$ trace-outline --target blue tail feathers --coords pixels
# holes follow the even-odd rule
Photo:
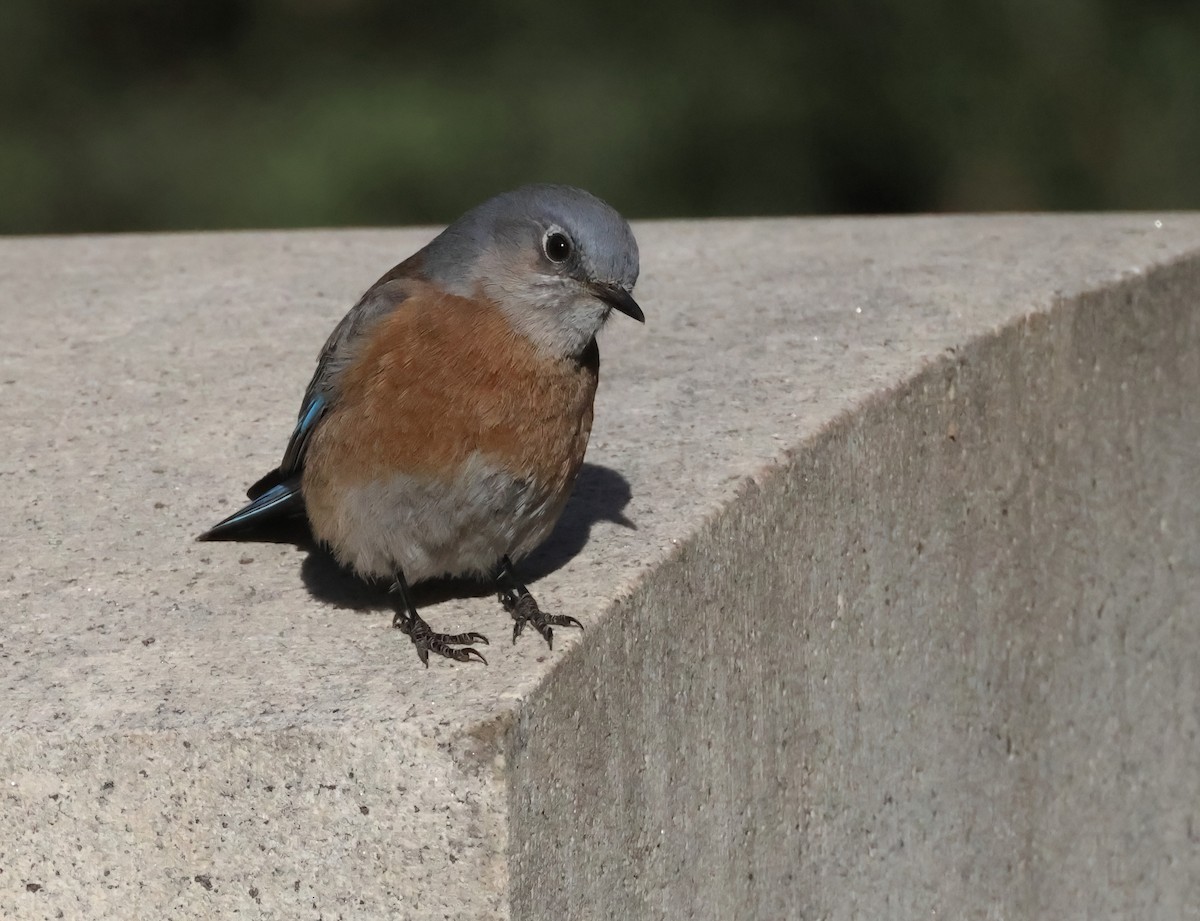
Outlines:
[[[304,513],[304,503],[300,488],[300,477],[296,476],[259,492],[252,501],[199,536],[197,540],[218,540],[235,538],[264,525]],[[268,475],[261,483],[272,476]]]

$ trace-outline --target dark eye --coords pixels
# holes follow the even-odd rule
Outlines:
[[[572,250],[571,240],[563,233],[559,231],[554,231],[547,234],[544,240],[544,250],[547,257],[552,263],[563,263],[568,259]]]

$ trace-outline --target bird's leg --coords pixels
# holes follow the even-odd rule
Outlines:
[[[524,584],[520,582],[515,573],[511,560],[505,555],[501,560],[495,578],[499,600],[514,619],[513,640],[515,644],[526,623],[532,624],[552,648],[553,632],[551,626],[573,626],[583,629],[583,625],[575,618],[565,615],[553,615],[543,612]]]
[[[411,597],[411,591],[402,572],[397,569],[395,581],[390,590],[400,595],[392,625],[410,637],[423,664],[428,668],[430,652],[462,662],[470,661],[473,656],[486,665],[486,660],[478,651],[468,644],[474,643],[489,644],[488,638],[476,632],[452,634],[435,633],[417,611]]]

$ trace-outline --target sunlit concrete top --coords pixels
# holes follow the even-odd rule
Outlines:
[[[10,800],[0,820],[0,839],[38,822],[43,831],[12,848],[0,882],[0,915],[38,917],[45,906],[86,905],[97,919],[130,904],[184,918],[249,903],[286,918],[292,890],[328,910],[359,898],[363,918],[401,910],[436,918],[452,904],[481,917],[507,916],[507,746],[528,699],[557,680],[602,629],[615,601],[632,605],[698,532],[828,426],[888,396],[945,355],[1066,298],[1136,280],[1169,263],[1200,258],[1200,216],[1173,214],[659,222],[636,225],[644,269],[636,292],[647,324],[613,322],[601,335],[601,380],[587,468],[558,532],[534,562],[532,588],[544,607],[580,618],[587,631],[559,630],[553,652],[531,633],[511,645],[511,620],[489,593],[427,592],[424,614],[435,628],[477,630],[490,636],[489,667],[436,661],[422,669],[405,638],[392,630],[386,596],[360,587],[303,542],[200,544],[192,538],[234,508],[247,485],[278,462],[324,336],[369,283],[431,236],[419,229],[0,239],[0,507],[2,511],[0,601],[0,764]],[[240,818],[277,813],[279,878],[256,866],[260,834],[245,824],[246,864],[225,832],[184,830],[191,810],[205,823],[232,797]],[[60,842],[42,809],[72,801],[120,804],[86,832],[83,805]],[[372,842],[402,855],[376,865],[353,849],[369,832],[343,824],[367,819],[346,797],[369,797]],[[288,771],[308,786],[298,803],[279,799]],[[426,816],[465,815],[460,824],[413,818],[413,788]],[[111,856],[72,866],[80,835],[86,852]],[[313,821],[309,808],[342,809],[336,819]],[[159,821],[180,798],[195,804]],[[304,766],[328,762],[325,782]],[[317,827],[331,838],[306,849]],[[343,870],[359,859],[379,871]],[[314,867],[332,876],[314,889]]]

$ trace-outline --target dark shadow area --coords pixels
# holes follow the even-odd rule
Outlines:
[[[556,527],[549,538],[517,567],[521,577],[531,583],[559,569],[576,556],[588,542],[592,526],[600,521],[611,522],[634,530],[637,526],[623,514],[632,497],[632,491],[629,483],[618,471],[599,465],[584,463],[568,503]]]
[[[517,567],[520,577],[530,584],[557,570],[578,554],[588,542],[592,526],[599,521],[613,522],[629,528],[637,527],[622,513],[632,497],[630,483],[617,471],[600,465],[585,463],[558,524],[547,541]],[[381,610],[392,606],[388,581],[365,581],[337,563],[330,552],[316,542],[305,519],[297,518],[249,530],[230,539],[241,542],[291,543],[308,554],[301,567],[301,578],[313,598],[341,608],[362,611]],[[418,607],[453,598],[486,596],[494,593],[490,582],[461,579],[436,579],[414,586],[414,600]]]

